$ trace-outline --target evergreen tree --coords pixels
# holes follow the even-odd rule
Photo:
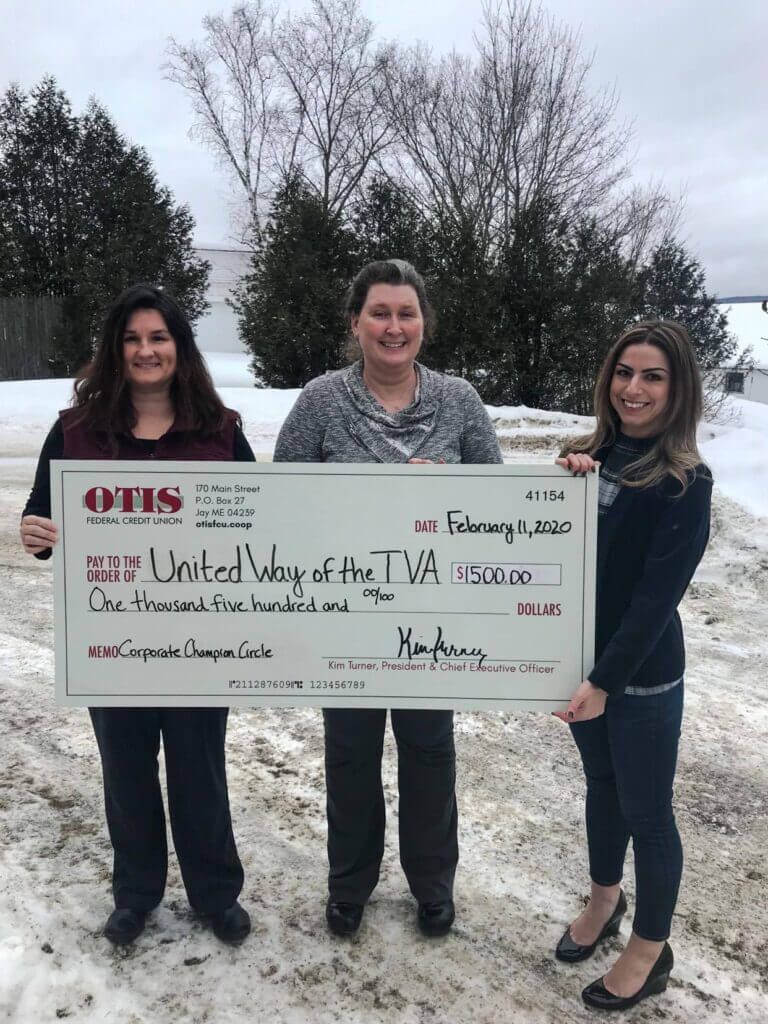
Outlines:
[[[104,108],[92,99],[82,117],[73,116],[69,100],[48,76],[28,96],[12,85],[0,102],[0,294],[57,296],[63,299],[63,321],[53,341],[53,370],[60,373],[71,373],[88,360],[105,306],[127,285],[145,279],[172,291],[193,321],[207,308],[204,296],[210,265],[194,257],[192,249],[193,220],[186,206],[176,206],[169,191],[160,186],[145,150],[126,141]]]
[[[484,395],[486,401],[540,408],[550,407],[553,397],[552,370],[565,355],[553,326],[556,320],[563,280],[567,271],[567,222],[556,210],[543,203],[520,211],[516,217],[514,229],[500,251],[494,270],[498,282],[499,298],[497,315],[498,335],[489,384],[494,389]]]
[[[313,378],[344,364],[348,328],[343,312],[343,296],[356,270],[355,235],[342,225],[338,217],[328,212],[319,196],[296,178],[289,178],[278,192],[273,202],[260,247],[253,256],[250,273],[243,278],[233,304],[238,316],[241,338],[252,353],[254,373],[267,387],[301,387]]]
[[[608,350],[630,321],[638,296],[639,285],[635,271],[622,252],[618,241],[593,218],[587,218],[570,227],[565,252],[565,268],[559,282],[551,331],[557,357],[549,375],[549,407],[585,415],[592,413],[595,380]]]
[[[468,222],[459,222],[434,216],[432,239],[435,255],[427,274],[428,290],[437,313],[437,328],[435,338],[424,347],[425,362],[436,369],[463,377],[471,382],[488,402],[496,398],[494,360],[497,354],[495,343],[498,333],[499,296],[497,282],[483,252],[475,225]]]
[[[10,87],[0,103],[0,208],[2,212],[2,235],[0,249],[0,288],[4,293],[62,295],[66,278],[66,254],[73,242],[72,227],[66,203],[73,169],[76,144],[76,122],[67,98],[56,89],[54,79],[46,79],[27,97],[15,84]]]
[[[380,175],[372,179],[365,190],[352,206],[351,226],[356,239],[356,254],[360,267],[375,260],[397,258],[409,261],[424,276],[429,275],[434,265],[434,228],[426,214],[418,207],[409,194],[393,179]]]
[[[592,216],[570,221],[553,206],[542,202],[518,213],[511,237],[498,256],[494,268],[497,288],[489,293],[494,324],[489,332],[490,348],[485,361],[486,379],[481,391],[486,401],[502,404],[521,404],[535,408],[556,408],[582,413],[591,411],[594,380],[607,349],[632,316],[638,286],[630,264],[622,255],[618,241]]]
[[[641,292],[636,314],[642,318],[658,318],[674,320],[684,325],[690,333],[700,365],[705,370],[721,367],[737,352],[737,340],[728,330],[727,316],[718,309],[715,297],[708,294],[705,288],[705,273],[699,262],[676,240],[667,240],[654,250],[640,277]]]

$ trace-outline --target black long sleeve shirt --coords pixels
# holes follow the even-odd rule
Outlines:
[[[682,676],[685,666],[683,632],[677,608],[703,555],[709,536],[712,477],[702,464],[682,495],[679,483],[670,475],[659,486],[639,489],[622,486],[612,504],[599,519],[598,543],[595,668],[588,674],[591,682],[612,694],[621,694],[628,685],[647,688],[672,682]],[[601,450],[594,457],[604,461],[608,450]]]

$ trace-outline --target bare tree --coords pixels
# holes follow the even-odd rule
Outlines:
[[[341,212],[362,181],[372,161],[390,142],[392,135],[381,106],[382,74],[392,48],[374,45],[373,24],[361,14],[359,0],[312,0],[311,11],[300,17],[286,16],[277,35],[274,54],[289,92],[293,118],[302,146],[302,165],[306,179],[318,189],[327,210],[333,215]]]
[[[384,98],[389,119],[398,133],[398,146],[390,156],[396,175],[408,185],[415,197],[421,198],[441,220],[458,227],[473,224],[486,241],[490,235],[499,181],[498,149],[494,139],[494,126],[483,101],[480,77],[472,60],[455,52],[435,62],[427,46],[418,44],[412,48],[399,52],[388,66]]]
[[[476,57],[473,61],[455,53],[435,63],[422,47],[400,55],[389,76],[387,95],[389,118],[397,125],[406,159],[401,159],[402,172],[440,209],[450,208],[458,220],[471,221],[490,247],[511,235],[522,211],[545,202],[565,214],[591,212],[608,204],[627,171],[623,161],[630,129],[615,122],[617,98],[613,90],[590,91],[587,80],[592,61],[582,55],[579,36],[556,22],[528,0],[494,0],[485,5],[482,26],[475,39]]]
[[[483,36],[478,39],[479,61],[503,129],[502,140],[508,156],[504,161],[504,202],[517,212],[544,194],[562,210],[592,210],[600,206],[627,172],[623,160],[629,136],[628,129],[616,123],[617,96],[613,90],[590,91],[587,81],[592,61],[582,55],[579,35],[557,22],[531,3],[519,0],[499,0],[484,7]]]
[[[361,14],[358,0],[313,0],[310,11],[297,18],[289,14],[278,22],[276,9],[259,0],[235,7],[230,15],[204,18],[205,40],[185,45],[170,39],[165,76],[189,92],[196,118],[191,133],[206,143],[232,172],[246,196],[251,227],[259,236],[265,205],[280,182],[297,173],[318,191],[331,215],[341,212],[367,172],[369,164],[392,138],[379,101],[382,72],[389,50],[373,44],[373,24]]]
[[[168,61],[164,67],[168,79],[181,86],[190,96],[196,119],[190,133],[205,143],[235,176],[246,196],[249,217],[246,231],[260,232],[265,202],[272,195],[277,172],[291,160],[291,144],[286,145],[286,113],[280,73],[273,52],[275,9],[259,0],[234,8],[229,16],[209,16],[202,20],[206,35],[202,43],[182,44],[171,37],[168,48]]]

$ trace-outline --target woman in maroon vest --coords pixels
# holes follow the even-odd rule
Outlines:
[[[162,899],[167,873],[167,839],[157,760],[161,736],[165,753],[169,811],[176,852],[190,905],[209,920],[217,937],[229,943],[242,941],[251,929],[248,914],[237,901],[244,880],[232,830],[225,769],[226,708],[92,708],[90,713],[102,761],[107,823],[114,852],[113,887],[115,906],[104,927],[105,936],[115,944],[131,944],[143,930],[146,916]],[[77,380],[71,408],[62,412],[43,445],[33,488],[21,519],[21,539],[26,552],[47,559],[57,538],[57,527],[50,519],[49,461],[57,458],[114,459],[162,458],[166,459],[251,461],[255,458],[242,432],[238,414],[225,408],[215,391],[189,324],[176,302],[157,288],[138,284],[126,290],[108,310],[102,340],[91,362]]]

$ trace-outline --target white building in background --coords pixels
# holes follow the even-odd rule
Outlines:
[[[768,296],[733,297],[723,300],[719,305],[720,310],[726,314],[730,331],[737,337],[740,353],[748,348],[752,349],[753,368],[749,370],[738,369],[738,365],[721,368],[723,387],[726,392],[748,400],[768,404]]]
[[[233,289],[248,269],[249,253],[243,250],[221,246],[201,246],[194,249],[196,257],[206,260],[212,265],[206,297],[210,305],[209,311],[198,320],[195,331],[198,345],[203,352],[245,354],[246,350],[239,338],[235,313],[227,303]]]

